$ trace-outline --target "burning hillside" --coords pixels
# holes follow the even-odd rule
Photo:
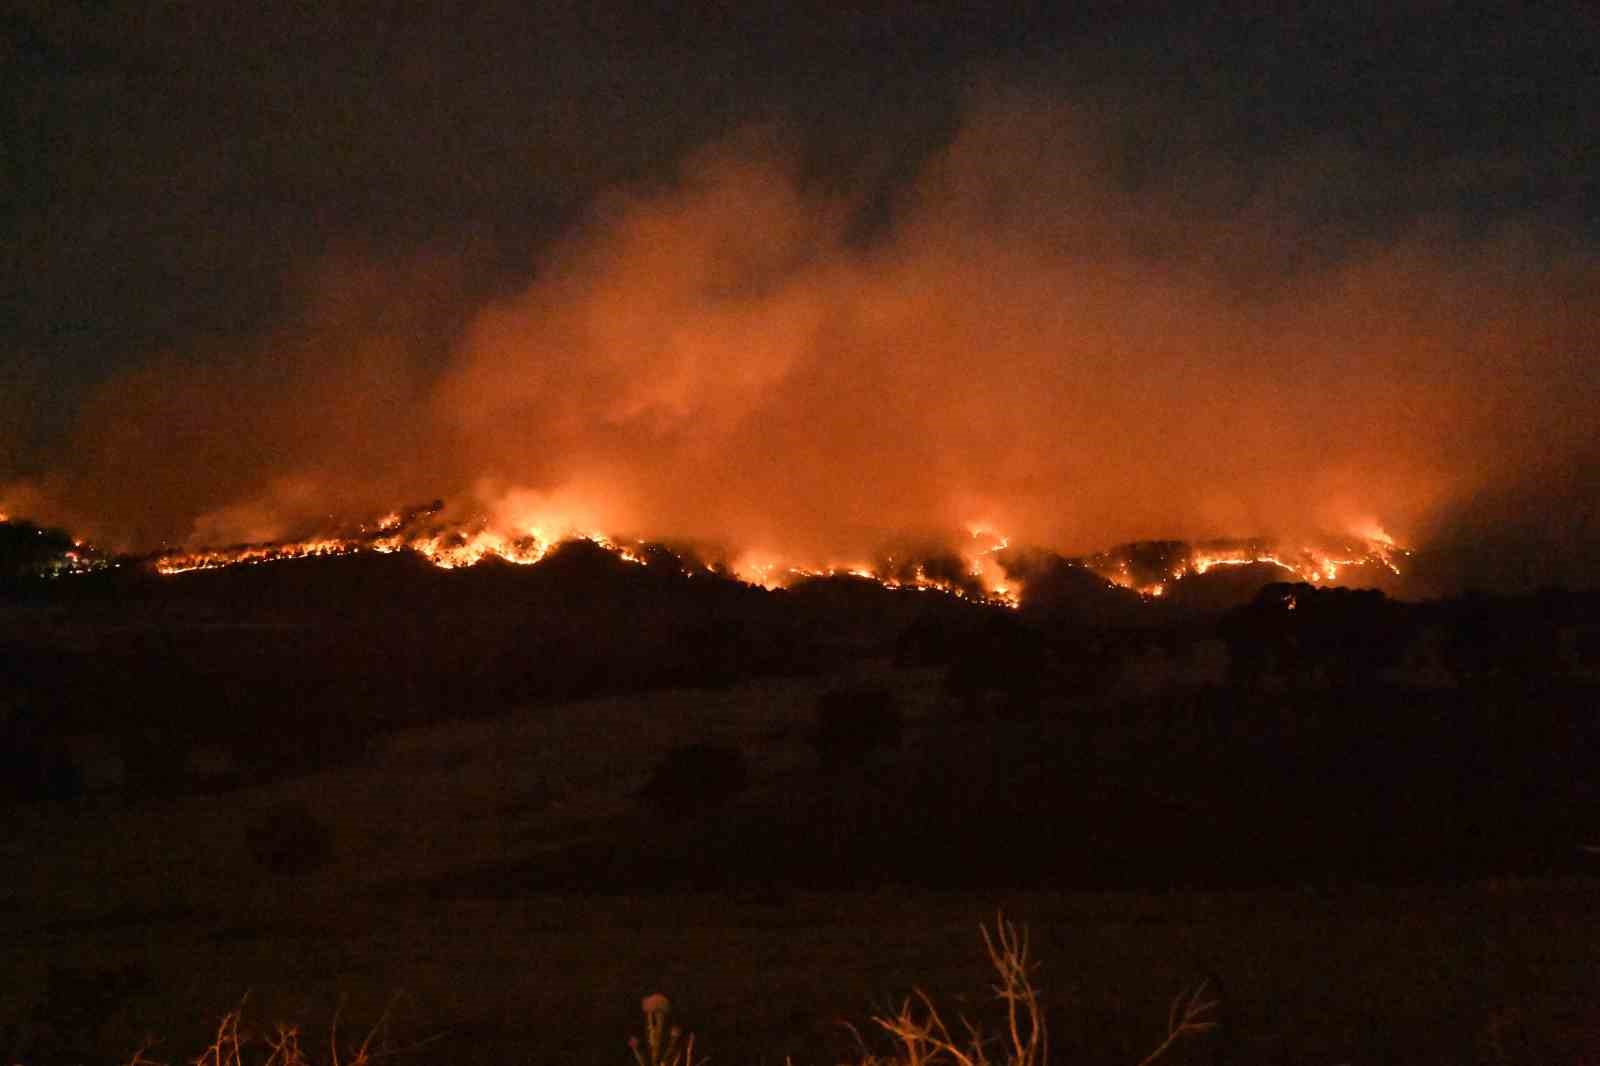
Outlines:
[[[550,525],[510,531],[484,526],[444,526],[426,521],[434,512],[421,510],[405,521],[396,514],[353,534],[285,542],[175,551],[155,555],[148,563],[161,574],[367,552],[411,552],[444,570],[496,560],[519,565],[537,564],[562,542],[586,541],[627,562],[667,561],[687,574],[717,574],[771,590],[817,579],[855,578],[893,589],[936,591],[971,601],[1017,607],[1025,596],[1023,553],[1012,553],[1005,537],[982,530],[957,548],[908,554],[881,553],[876,559],[840,562],[786,561],[769,554],[742,554],[706,563],[698,552]],[[1054,558],[1146,599],[1160,599],[1181,581],[1223,568],[1256,566],[1276,579],[1320,585],[1375,585],[1373,578],[1398,578],[1408,551],[1385,539],[1296,548],[1261,540],[1209,541],[1194,545],[1171,541],[1128,544],[1081,559]]]
[[[1272,579],[1321,585],[1394,586],[1410,553],[1381,530],[1367,536],[1294,541],[1232,540],[1135,542],[1074,559],[1046,550],[1013,547],[1005,534],[974,524],[964,536],[887,549],[856,559],[828,559],[749,550],[730,551],[699,545],[667,544],[580,527],[553,514],[512,526],[481,516],[461,516],[439,502],[392,512],[353,527],[289,540],[164,550],[137,560],[160,575],[361,554],[409,553],[439,568],[453,570],[493,561],[524,566],[539,563],[563,543],[586,542],[629,564],[663,566],[686,575],[713,574],[771,590],[820,579],[853,578],[890,588],[936,591],[974,602],[1016,607],[1026,599],[1029,579],[1046,567],[1077,572],[1086,590],[1095,582],[1151,600],[1166,597],[1187,580],[1225,571],[1251,572],[1255,586]],[[89,546],[56,532],[18,524],[13,538],[31,553],[17,558],[16,572],[45,575],[83,572],[112,562]]]
[[[1240,567],[1262,567],[1277,573],[1277,579],[1317,585],[1385,585],[1402,576],[1402,563],[1412,554],[1379,529],[1364,537],[1332,538],[1295,542],[1209,540],[1193,544],[1174,541],[1158,541],[1129,544],[1088,557],[1084,564],[1114,585],[1151,597],[1163,597],[1175,583],[1222,569]]]
[[[638,538],[616,536],[550,516],[512,527],[481,517],[450,519],[442,501],[431,505],[393,512],[352,530],[284,541],[162,551],[146,558],[147,565],[162,575],[309,558],[372,553],[410,552],[443,569],[455,569],[493,560],[525,566],[538,563],[564,542],[585,541],[633,564],[666,563],[687,575],[716,574],[772,590],[809,580],[844,577],[873,581],[888,588],[939,591],[965,599],[1016,606],[1017,597],[997,558],[1009,546],[1005,537],[977,528],[959,549],[880,554],[876,559],[843,562],[793,559],[771,552],[728,552],[681,545],[668,546]]]

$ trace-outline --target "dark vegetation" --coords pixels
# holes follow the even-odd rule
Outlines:
[[[877,751],[900,747],[904,730],[904,718],[895,705],[893,693],[883,687],[850,687],[830,690],[819,697],[813,741],[823,770],[836,771],[863,763]]]
[[[645,688],[722,688],[749,676],[812,674],[857,655],[864,630],[892,627],[910,604],[882,602],[844,628],[829,623],[834,607],[825,597],[769,593],[710,575],[687,578],[674,565],[637,566],[583,541],[565,546],[534,568],[495,562],[452,573],[405,554],[308,559],[162,577],[130,567],[54,579],[14,579],[0,587],[1,723],[11,799],[62,798],[92,784],[74,777],[72,750],[87,736],[113,751],[129,795],[152,798],[187,786],[185,765],[193,748],[230,752],[241,785],[357,759],[374,736],[396,727]]]
[[[700,743],[674,749],[654,769],[649,780],[640,793],[640,799],[660,816],[671,819],[697,815],[723,806],[746,787],[749,775],[744,756],[738,748],[725,745]]]
[[[245,833],[251,856],[266,872],[291,876],[315,870],[327,864],[333,858],[333,841],[331,829],[302,804],[285,804],[266,811],[246,827]]]
[[[403,555],[302,560],[161,578],[128,567],[53,579],[11,579],[0,592],[0,766],[10,816],[38,848],[101,817],[130,831],[121,866],[62,846],[49,881],[15,880],[0,903],[20,978],[0,1008],[0,1046],[15,1062],[122,1061],[144,1033],[184,1034],[180,1010],[229,1011],[249,988],[265,1012],[334,1009],[352,987],[371,1017],[403,986],[419,1038],[447,1030],[451,1057],[483,1062],[610,1059],[642,993],[661,988],[688,1007],[718,1061],[850,1061],[859,1051],[829,1018],[874,1008],[920,984],[937,994],[983,986],[951,961],[998,899],[1040,931],[1056,1061],[1139,1062],[1174,990],[1215,967],[1228,984],[1229,1061],[1545,1062],[1592,1026],[1593,905],[1592,874],[1600,716],[1600,596],[1561,592],[1403,604],[1376,594],[1274,584],[1240,566],[1146,604],[1058,562],[1041,564],[1040,592],[1020,613],[844,578],[769,593],[704,573],[690,579],[665,555],[642,567],[579,543],[534,566],[442,571]],[[553,744],[637,747],[613,806],[563,811],[575,792],[560,765],[492,761],[478,748],[396,749],[403,742],[551,721]],[[439,781],[462,778],[436,819],[387,848],[363,793],[415,789],[407,759]],[[727,699],[754,728],[617,725],[635,705],[645,714]],[[567,706],[575,700],[663,688],[697,693]],[[438,839],[484,828],[483,843],[432,856]],[[164,848],[198,840],[200,858],[167,870]],[[514,711],[508,718],[400,734],[397,729]],[[248,886],[200,892],[183,881],[225,874]],[[56,900],[82,863],[85,895]],[[791,713],[763,727],[767,697]],[[590,712],[610,724],[579,736]]]
[[[69,534],[62,530],[43,527],[24,521],[0,520],[0,583],[20,581],[35,575],[53,575],[68,570],[76,561],[92,557],[92,551],[78,546]]]
[[[1402,604],[1375,593],[1267,583],[1240,590],[1242,567],[1186,593],[1190,606],[1156,606],[1114,624],[1122,592],[1084,585],[1081,570],[1041,562],[1037,597],[1018,613],[852,579],[823,580],[767,593],[706,572],[689,578],[666,551],[640,567],[586,542],[569,544],[531,568],[498,563],[445,572],[403,553],[302,560],[162,577],[130,567],[55,579],[10,578],[4,586],[0,718],[6,800],[63,801],[101,791],[141,804],[180,792],[240,787],[359,760],[377,737],[396,727],[649,688],[723,688],[745,678],[824,675],[868,658],[945,674],[942,707],[910,722],[892,685],[840,685],[820,697],[809,737],[817,758],[808,775],[773,783],[750,779],[746,752],[688,735],[639,796],[656,813],[718,814],[674,835],[671,855],[656,838],[608,840],[602,870],[582,848],[526,874],[530,887],[681,884],[678,862],[710,876],[840,888],[896,880],[928,885],[1223,886],[1564,872],[1592,864],[1600,741],[1600,596],[1563,592]],[[263,841],[312,830],[283,824]],[[1232,607],[1194,607],[1227,593]]]

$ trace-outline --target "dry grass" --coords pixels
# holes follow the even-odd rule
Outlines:
[[[893,1048],[884,1055],[875,1054],[857,1029],[856,1034],[861,1050],[860,1066],[1048,1066],[1049,1040],[1041,989],[1034,978],[1039,965],[1031,959],[1029,932],[998,915],[993,929],[980,925],[980,936],[997,981],[992,987],[993,1001],[999,1005],[997,1032],[991,1033],[964,1015],[953,1029],[930,995],[918,988],[893,1015],[873,1016],[872,1023],[891,1038]],[[258,1035],[245,1027],[243,1004],[223,1016],[209,1045],[187,1066],[372,1066],[381,1060],[414,1050],[441,1037],[395,1049],[386,1040],[389,1009],[357,1045],[340,1043],[337,1015],[331,1027],[324,1057],[308,1051],[298,1027],[281,1023]],[[709,1059],[696,1057],[695,1036],[669,1021],[671,1006],[666,996],[656,993],[642,999],[646,1035],[626,1041],[637,1066],[707,1066]],[[1217,1030],[1221,1000],[1209,979],[1177,996],[1170,1007],[1166,1039],[1138,1065],[1151,1066],[1184,1040]],[[174,1066],[152,1056],[149,1042],[128,1058],[123,1066]]]
[[[1149,1066],[1185,1038],[1216,1031],[1219,1024],[1216,1019],[1222,1001],[1213,988],[1211,978],[1206,978],[1194,987],[1176,996],[1169,1009],[1168,1034],[1164,1042],[1141,1062],[1139,1066]]]
[[[1002,1061],[1008,1066],[1040,1066],[1048,1060],[1048,1033],[1033,972],[1037,965],[1030,960],[1028,932],[997,916],[994,933],[980,925],[980,932],[990,963],[999,978],[993,990],[996,999],[1005,1005],[1005,1033],[999,1040],[1001,1059],[991,1059],[991,1049],[997,1041],[986,1037],[978,1025],[966,1018],[961,1018],[962,1037],[955,1036],[931,998],[920,989],[904,1000],[898,1013],[891,1017],[879,1016],[872,1020],[896,1041],[897,1053],[888,1060],[867,1056],[872,1063],[903,1063],[907,1066],[927,1066],[947,1062],[960,1066],[985,1066]]]
[[[1001,917],[991,926],[979,927],[993,982],[975,1017],[946,1011],[924,989],[915,989],[898,1008],[872,1017],[866,1031],[875,1047],[856,1029],[857,1051],[814,1058],[803,1047],[793,1050],[796,1061],[826,1063],[846,1061],[862,1066],[1046,1066],[1052,1059],[1045,990],[1038,981],[1040,965],[1032,959],[1029,931]],[[397,1056],[410,1060],[417,1049],[451,1039],[448,1033],[395,1048],[386,1037],[393,1001],[361,1041],[350,1045],[340,1040],[337,1015],[325,1037],[303,1039],[300,1028],[283,1024],[259,1033],[245,1028],[243,1004],[223,1017],[205,1049],[193,1057],[156,1057],[148,1044],[123,1062],[128,1066],[377,1066],[379,1060]],[[1169,1005],[1164,1038],[1143,1058],[1127,1042],[1114,1055],[1138,1066],[1156,1066],[1170,1060],[1197,1061],[1181,1049],[1193,1042],[1203,1057],[1222,1036],[1223,995],[1216,980],[1208,977],[1176,996]],[[1496,1012],[1478,1035],[1477,1048],[1457,1061],[1510,1066],[1563,1059],[1550,1051],[1563,1045],[1543,1038],[1519,1008]],[[694,1034],[673,1023],[666,997],[655,993],[643,1000],[644,1035],[627,1041],[635,1066],[706,1066],[711,1060],[699,1054]],[[546,1061],[627,1062],[621,1044],[590,1040]],[[507,1061],[479,1057],[467,1042],[444,1051],[450,1061]],[[738,1059],[782,1060],[792,1066],[789,1049],[752,1057],[747,1047]],[[1260,1061],[1263,1048],[1246,1041],[1237,1046],[1246,1061]],[[1353,1061],[1349,1056],[1325,1057],[1295,1056],[1302,1061]]]
[[[1050,1061],[1048,1031],[1039,988],[1033,976],[1038,966],[1030,957],[1030,942],[1027,927],[1021,929],[998,914],[993,931],[980,925],[984,948],[998,981],[992,988],[994,999],[1003,1006],[1003,1021],[998,1035],[990,1035],[968,1017],[960,1017],[961,1036],[956,1035],[930,996],[918,988],[893,1016],[876,1016],[872,1021],[895,1041],[895,1051],[886,1058],[864,1051],[863,1066],[1044,1066]],[[1170,1009],[1166,1039],[1138,1065],[1150,1066],[1184,1040],[1217,1030],[1221,1001],[1209,978],[1175,997]]]
[[[337,1014],[330,1029],[326,1057],[321,1061],[305,1047],[299,1026],[277,1023],[271,1031],[256,1034],[244,1026],[244,1008],[243,1004],[223,1016],[217,1027],[213,1040],[198,1056],[189,1061],[189,1066],[371,1066],[380,1061],[421,1047],[430,1040],[396,1049],[387,1040],[389,1010],[384,1014],[359,1043],[351,1045],[341,1044]],[[172,1066],[150,1054],[155,1044],[147,1042],[126,1061],[125,1066]]]

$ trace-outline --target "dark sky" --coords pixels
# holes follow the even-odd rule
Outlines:
[[[1118,539],[1376,522],[1418,539],[1463,535],[1517,542],[1529,510],[1579,515],[1526,535],[1566,550],[1593,534],[1595,370],[1597,17],[1589,7],[1401,4],[1369,18],[1299,12],[1175,15],[1152,5],[684,4],[151,3],[11,3],[1,23],[5,315],[0,316],[0,509],[25,510],[127,544],[288,532],[316,516],[359,514],[389,496],[555,500],[601,520],[826,554],[899,529],[994,519],[1075,550]]]

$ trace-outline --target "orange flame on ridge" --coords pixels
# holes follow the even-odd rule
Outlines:
[[[154,570],[165,575],[231,566],[371,552],[411,551],[444,570],[468,567],[493,558],[517,565],[537,564],[563,542],[586,540],[633,564],[645,565],[644,541],[621,538],[558,518],[529,515],[520,522],[501,526],[480,517],[476,526],[432,522],[438,507],[408,514],[393,510],[352,535],[315,537],[293,542],[172,551],[150,560]],[[1371,524],[1332,547],[1307,544],[1297,548],[1253,542],[1162,545],[1158,564],[1129,562],[1142,546],[1132,545],[1085,559],[1082,564],[1111,584],[1153,600],[1170,594],[1175,583],[1225,567],[1265,565],[1283,570],[1285,579],[1319,585],[1334,584],[1348,567],[1379,567],[1397,576],[1409,552],[1378,526]],[[875,582],[887,588],[939,592],[977,602],[1016,608],[1020,605],[1020,590],[999,558],[1011,544],[1006,535],[981,522],[967,526],[968,537],[956,553],[967,582],[930,574],[925,564],[897,563],[892,555],[877,565],[856,560],[814,563],[786,558],[778,551],[746,550],[726,564],[681,563],[685,574],[720,572],[752,585],[774,590],[808,580],[846,578]]]

